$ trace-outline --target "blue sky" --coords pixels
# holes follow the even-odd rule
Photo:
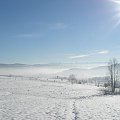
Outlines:
[[[110,58],[115,57],[119,59],[120,57],[119,50],[120,52],[120,32],[119,34],[120,29],[119,22],[120,18],[119,13],[120,15],[120,6],[119,1],[114,0],[110,1],[106,0],[0,0],[0,63],[26,63],[30,64],[47,63],[92,63],[102,63],[107,62]]]

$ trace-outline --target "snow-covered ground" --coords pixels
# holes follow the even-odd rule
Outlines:
[[[87,120],[91,119],[92,120],[120,120],[120,96],[103,96],[98,87],[86,85],[75,84],[71,84],[66,81],[62,82],[57,82],[46,80],[33,80],[35,79],[30,80],[26,78],[16,78],[16,79],[12,77],[11,78],[7,77],[2,77],[1,75],[0,80],[0,120]]]

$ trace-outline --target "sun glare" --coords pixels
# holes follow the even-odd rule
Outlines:
[[[110,1],[115,3],[120,4],[120,0],[110,0]]]
[[[115,22],[113,28],[113,29],[117,28],[120,24],[120,0],[109,0],[109,2],[113,3],[114,7],[115,7],[114,10],[115,14],[112,19],[112,21],[114,21]]]

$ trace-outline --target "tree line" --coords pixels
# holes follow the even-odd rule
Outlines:
[[[110,80],[111,92],[114,93],[115,93],[118,81],[119,81],[119,64],[117,59],[115,58],[114,58],[110,60],[108,64],[108,68]]]

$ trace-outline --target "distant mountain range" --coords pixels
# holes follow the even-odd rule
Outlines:
[[[2,64],[1,62],[0,67],[0,68],[7,67],[28,67],[30,65],[17,63],[13,64]]]
[[[32,64],[34,65],[26,64],[17,63],[11,64],[4,64],[0,63],[0,68],[3,67],[47,67],[60,68],[70,68],[68,69],[73,68],[90,68],[90,65],[93,67],[99,66],[97,64],[99,63],[93,63],[95,64],[91,63],[55,63],[41,64]]]
[[[0,74],[15,74],[20,75],[18,74],[22,75],[23,73],[23,75],[27,74],[27,75],[31,74],[30,75],[34,74],[39,75],[43,75],[52,74],[54,76],[68,77],[69,75],[73,74],[78,78],[83,78],[83,79],[95,77],[101,77],[108,76],[109,70],[108,72],[108,67],[106,66],[99,66],[94,68],[88,69],[83,69],[80,67],[76,65],[77,66],[73,66],[70,68],[69,66],[68,69],[66,64],[66,66],[63,64],[38,64],[30,65],[24,64],[17,63],[13,64],[0,64]],[[120,70],[120,66],[119,64],[119,68]]]
[[[67,77],[72,74],[73,74],[77,77],[75,78],[83,78],[84,79],[94,77],[103,77],[108,75],[108,70],[107,66],[102,66],[98,67],[89,69],[87,69],[74,68],[72,69],[66,70],[58,74],[59,76],[63,76]]]
[[[0,68],[5,67],[43,67],[56,66],[55,64],[35,64],[31,65],[27,64],[15,63],[13,64],[0,64]]]
[[[27,64],[16,63],[12,64],[4,64],[0,63],[0,67],[58,67],[62,66],[63,68],[64,64],[59,63],[61,64],[57,63],[43,64],[35,64],[31,65]]]

